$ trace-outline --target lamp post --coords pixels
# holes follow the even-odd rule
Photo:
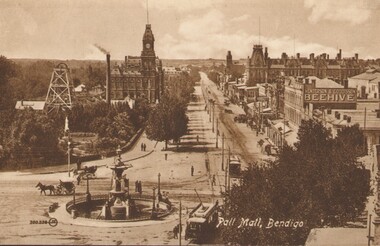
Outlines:
[[[65,121],[64,132],[67,133],[68,141],[68,148],[67,152],[68,156],[68,175],[70,178],[70,155],[71,155],[70,151],[71,151],[70,149],[71,145],[70,138],[69,121],[67,116],[66,115]]]
[[[155,202],[155,193],[156,187],[153,187],[153,200],[152,213],[151,218],[154,219],[157,217],[156,210],[155,205],[156,207]]]
[[[71,159],[70,161],[71,153],[71,145],[70,138],[69,136],[68,145],[68,175],[70,178],[70,165]]]
[[[87,203],[90,203],[91,201],[91,195],[89,189],[89,175],[86,175],[87,181],[87,186],[86,195],[86,199]]]

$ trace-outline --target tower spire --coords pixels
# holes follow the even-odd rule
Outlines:
[[[146,0],[146,4],[147,18],[147,24],[149,24],[149,9],[148,0]]]
[[[295,34],[293,34],[293,56],[296,57],[295,44]]]
[[[261,28],[260,15],[259,18],[259,46],[261,43]]]

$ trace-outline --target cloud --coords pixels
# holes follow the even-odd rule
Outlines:
[[[316,23],[322,20],[339,21],[344,22],[348,22],[354,25],[363,23],[369,19],[371,15],[371,11],[363,7],[363,1],[341,0],[333,0],[335,1],[327,0],[304,0],[304,6],[309,9],[311,9],[311,14],[308,19],[312,23]]]
[[[246,14],[244,15],[232,18],[231,21],[232,22],[238,22],[245,21],[249,19],[250,15]]]
[[[223,13],[216,10],[212,10],[203,16],[199,18],[192,16],[189,17],[179,25],[179,33],[185,38],[189,40],[196,40],[201,37],[204,37],[208,35],[212,35],[223,31],[225,24],[225,19]]]
[[[218,4],[223,2],[223,0],[190,0],[192,1],[186,0],[154,0],[148,2],[148,6],[150,9],[167,10],[175,9],[181,12],[186,12],[194,10],[210,8],[212,8]],[[146,6],[146,0],[141,1],[141,3],[145,8]]]
[[[258,36],[246,31],[243,29],[236,28],[236,25],[231,25],[222,12],[215,10],[211,10],[200,17],[190,16],[179,25],[178,34],[177,36],[166,34],[158,40],[159,44],[156,45],[157,53],[160,57],[169,58],[215,58],[224,59],[228,50],[232,51],[234,59],[244,58],[251,56],[253,44],[257,44],[259,40]],[[261,36],[260,40],[262,45],[268,48],[269,56],[273,58],[280,57],[282,52],[286,52],[292,56],[294,52],[294,42],[293,38],[288,36],[272,37]],[[307,56],[311,53],[319,54],[323,53],[327,53],[334,57],[337,52],[335,48],[330,47],[317,43],[302,42],[302,40],[295,40],[296,52],[303,56]]]

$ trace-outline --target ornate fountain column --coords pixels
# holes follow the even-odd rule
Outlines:
[[[111,219],[118,219],[122,220],[127,218],[130,214],[130,203],[129,198],[127,195],[127,187],[125,187],[125,182],[123,182],[123,172],[133,166],[130,164],[125,164],[121,159],[121,152],[120,147],[117,150],[118,157],[114,164],[109,166],[109,167],[113,172],[112,180],[113,179],[112,185],[112,189],[109,193],[110,199],[108,205],[109,206],[111,215],[110,214]]]

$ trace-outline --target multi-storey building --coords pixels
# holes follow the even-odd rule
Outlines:
[[[314,52],[310,54],[309,58],[300,56],[298,52],[295,57],[289,57],[286,53],[282,53],[281,58],[272,59],[268,55],[268,50],[266,47],[264,53],[262,45],[254,45],[251,57],[248,57],[246,66],[247,82],[247,86],[254,86],[259,83],[274,82],[279,76],[315,76],[319,78],[329,78],[342,84],[348,78],[364,72],[366,65],[364,61],[359,60],[358,54],[355,54],[355,57],[347,58],[342,58],[342,51],[340,50],[335,59],[330,59],[329,55],[325,53],[315,57]]]
[[[126,56],[124,64],[120,65],[115,65],[109,73],[109,83],[110,99],[115,100],[123,100],[126,98],[136,99],[137,98],[146,98],[151,103],[153,103],[160,99],[164,89],[164,73],[162,67],[162,61],[155,56],[154,43],[155,41],[150,24],[147,24],[143,38],[143,49],[140,56]],[[108,60],[108,62],[108,68],[110,65]]]

